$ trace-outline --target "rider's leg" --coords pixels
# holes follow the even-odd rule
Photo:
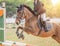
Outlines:
[[[48,31],[46,25],[46,14],[44,12],[41,16],[43,23],[43,27],[45,30],[46,33]]]
[[[40,29],[42,30],[43,26],[42,25],[41,15],[39,15],[38,18],[38,24]]]

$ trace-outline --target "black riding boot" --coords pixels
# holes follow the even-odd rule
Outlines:
[[[46,26],[46,21],[43,21],[43,26],[45,30],[45,32],[48,32],[48,30]]]

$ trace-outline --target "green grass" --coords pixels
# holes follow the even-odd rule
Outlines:
[[[9,40],[14,41],[21,42],[29,44],[32,44],[36,46],[60,46],[60,44],[55,41],[55,40],[50,37],[46,38],[37,37],[29,34],[28,36],[28,34],[24,32],[25,39],[24,40],[18,39],[15,33],[16,31],[16,29],[6,29],[6,39]]]

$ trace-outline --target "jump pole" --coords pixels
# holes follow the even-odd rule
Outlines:
[[[6,11],[5,4],[6,3],[2,2],[2,7],[0,7],[0,42],[4,42],[5,40],[5,23]]]

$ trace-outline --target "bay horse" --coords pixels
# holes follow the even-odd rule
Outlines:
[[[25,27],[21,27],[21,26],[17,29],[16,34],[18,34],[18,30],[21,29],[26,32],[26,33],[31,34],[35,36],[46,38],[44,37],[51,37],[57,41],[59,44],[60,42],[60,28],[59,24],[54,23],[49,21],[49,23],[52,23],[52,26],[50,30],[51,31],[45,32],[44,29],[42,30],[39,28],[37,22],[38,24],[38,16],[36,16],[32,10],[30,10],[32,9],[28,7],[30,6],[22,5],[18,7],[17,12],[16,20],[16,24],[19,24],[21,21],[21,19],[25,19]],[[39,35],[38,36],[39,31],[41,31]]]

